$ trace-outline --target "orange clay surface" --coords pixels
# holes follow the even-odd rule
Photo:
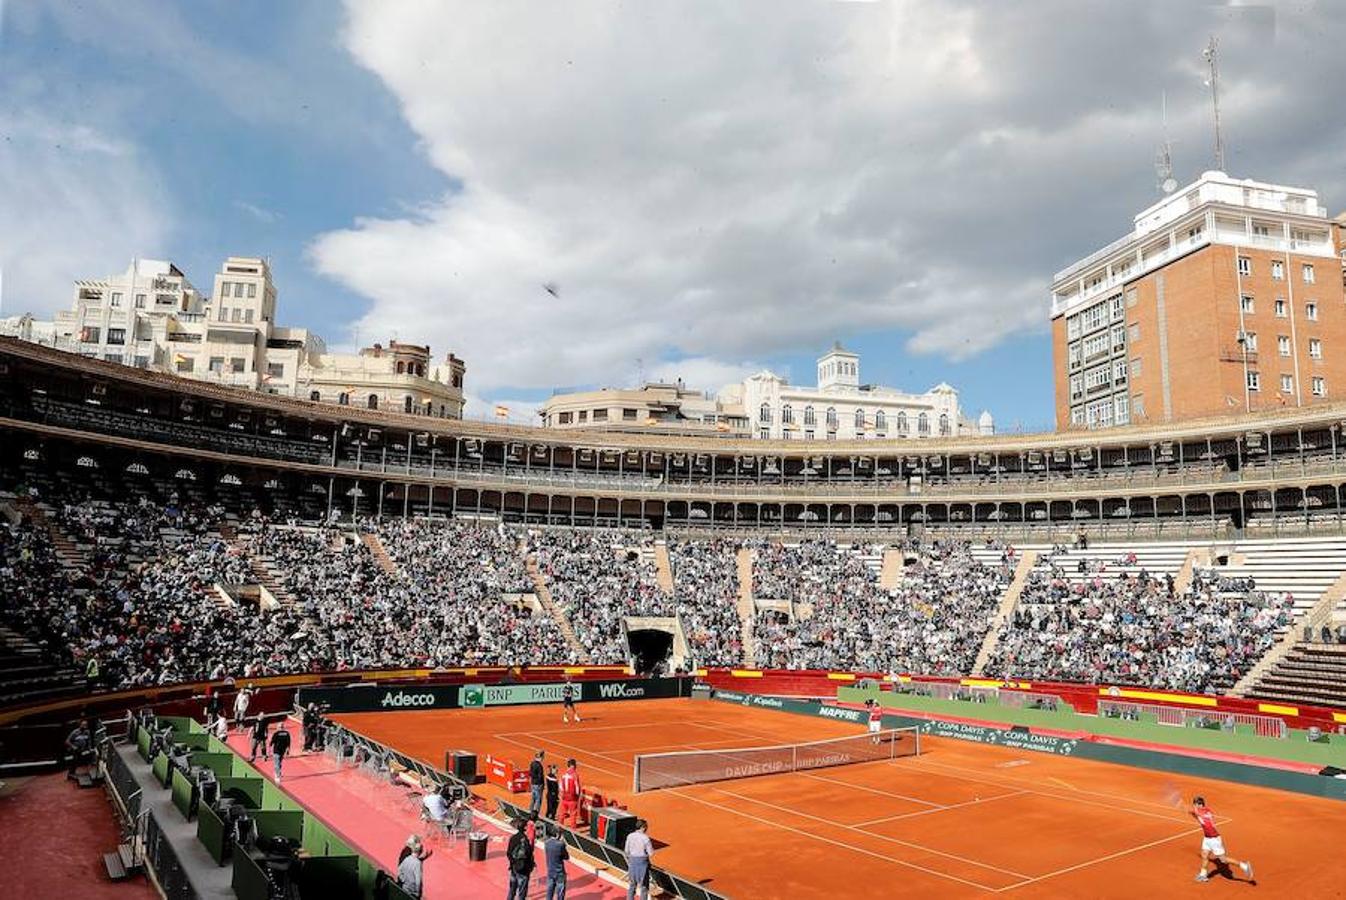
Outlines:
[[[559,706],[540,705],[471,710],[382,712],[336,715],[337,722],[440,767],[446,748],[466,748],[526,766],[536,749],[545,749],[549,764],[577,758],[586,787],[601,789],[649,820],[657,864],[733,898],[798,897],[975,897],[998,893],[1019,897],[1093,898],[1242,897],[1346,897],[1346,803],[1281,791],[923,735],[922,756],[653,791],[632,796],[632,757],[639,753],[752,746],[856,735],[863,726],[725,703],[679,699],[584,704],[582,724],[563,725]],[[1207,884],[1195,883],[1201,834],[1178,800],[1201,792],[1219,817],[1227,851],[1255,863],[1256,887],[1220,874]],[[505,795],[493,785],[480,785],[485,795]]]

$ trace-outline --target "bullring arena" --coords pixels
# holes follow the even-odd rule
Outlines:
[[[941,896],[1110,897],[1242,892],[1249,877],[1232,865],[1195,884],[1201,832],[1189,809],[1203,795],[1231,855],[1254,863],[1256,888],[1266,896],[1341,896],[1340,834],[1346,831],[1346,677],[1343,405],[1333,404],[1179,425],[1098,432],[818,444],[614,433],[566,433],[327,405],[222,388],[0,339],[0,510],[3,514],[2,819],[22,890],[47,897],[57,868],[70,895],[265,896],[398,897],[399,852],[413,833],[425,848],[424,897],[497,896],[507,886],[510,821],[530,812],[529,760],[575,761],[585,786],[581,814],[556,831],[570,852],[571,897],[625,896],[629,860],[617,835],[646,818],[657,889],[684,897]],[[250,759],[255,728],[271,739],[284,725],[294,742],[279,780],[273,759]],[[636,757],[648,773],[672,766],[669,784],[635,791]],[[425,795],[443,791],[452,820],[425,821]],[[574,694],[582,721],[563,722],[561,696]],[[52,864],[54,850],[83,860],[78,870]],[[883,731],[872,745],[865,727],[872,710]],[[531,897],[545,893],[544,872],[534,870]],[[88,716],[88,743],[70,734]]]

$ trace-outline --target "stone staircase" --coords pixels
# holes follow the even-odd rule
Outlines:
[[[368,548],[376,563],[383,572],[394,577],[398,571],[397,565],[391,558],[378,535],[362,531],[359,535],[361,542]]]
[[[555,602],[533,555],[529,554],[525,558],[525,567],[534,584],[535,594],[541,607],[556,623],[572,653],[573,658],[584,664],[591,663],[590,656],[580,642],[566,614]]]
[[[999,607],[985,637],[981,648],[975,661],[972,674],[980,676],[989,660],[997,643],[1000,629],[1010,618],[1024,589],[1029,574],[1037,563],[1039,553],[1035,550],[1022,550],[1013,577],[1002,596]]]
[[[753,566],[754,552],[747,548],[739,548],[737,552],[737,570],[739,598],[737,606],[742,632],[742,644],[744,656],[744,665],[751,668],[756,666],[756,646],[754,633],[755,605],[753,593]]]
[[[902,549],[897,547],[886,547],[883,553],[881,570],[879,576],[879,588],[890,591],[896,588],[901,579],[904,566],[904,555]]]
[[[44,507],[35,503],[28,497],[16,498],[15,505],[20,515],[29,517],[34,525],[46,531],[52,543],[54,553],[62,568],[68,573],[77,573],[87,568],[88,558],[85,552],[55,519],[49,515]]]
[[[254,556],[246,553],[249,562],[249,566],[258,584],[272,595],[275,601],[282,606],[289,607],[295,606],[297,602],[296,598],[284,587],[279,573],[275,566],[275,560],[268,556]]]
[[[1191,586],[1197,567],[1205,568],[1210,566],[1212,555],[1209,547],[1195,547],[1189,550],[1185,559],[1174,580],[1174,591],[1179,595],[1185,594]]]
[[[1328,588],[1321,593],[1315,603],[1289,627],[1279,640],[1233,687],[1230,692],[1233,696],[1242,697],[1263,694],[1259,689],[1266,678],[1275,674],[1275,670],[1301,642],[1306,630],[1311,640],[1315,639],[1318,629],[1330,620],[1334,609],[1346,596],[1346,573],[1342,573]]]
[[[656,571],[657,582],[666,594],[671,596],[674,592],[674,579],[666,542],[661,540],[654,543],[654,560]]]

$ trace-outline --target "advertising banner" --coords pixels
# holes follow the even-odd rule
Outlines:
[[[458,685],[407,684],[401,685],[360,685],[302,688],[297,701],[302,704],[320,703],[329,713],[470,708],[474,709],[531,704],[560,704],[563,698],[564,682],[497,685],[478,684]],[[665,679],[626,679],[607,681],[571,681],[577,703],[643,699],[664,699],[690,696],[692,678],[669,678]]]

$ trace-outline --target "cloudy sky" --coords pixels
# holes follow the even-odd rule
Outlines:
[[[1339,113],[1346,68],[1346,2],[1227,6],[1166,0],[1149,3],[761,2],[238,2],[158,3],[145,0],[0,0],[0,248],[6,316],[26,309],[47,315],[69,302],[71,280],[123,270],[133,256],[174,259],[202,287],[227,254],[271,257],[285,323],[310,326],[340,348],[397,336],[466,358],[473,415],[504,399],[520,414],[555,389],[673,376],[710,389],[764,366],[809,383],[813,358],[836,338],[861,352],[864,379],[920,391],[944,379],[962,390],[965,409],[990,408],[1003,428],[1048,426],[1052,403],[1046,314],[1051,273],[1127,231],[1133,214],[1157,198],[1153,165],[1164,92],[1179,181],[1211,168],[1211,128],[1201,51],[1211,33],[1221,36],[1222,95],[1231,175],[1317,187],[1334,213],[1346,206],[1346,118]]]

